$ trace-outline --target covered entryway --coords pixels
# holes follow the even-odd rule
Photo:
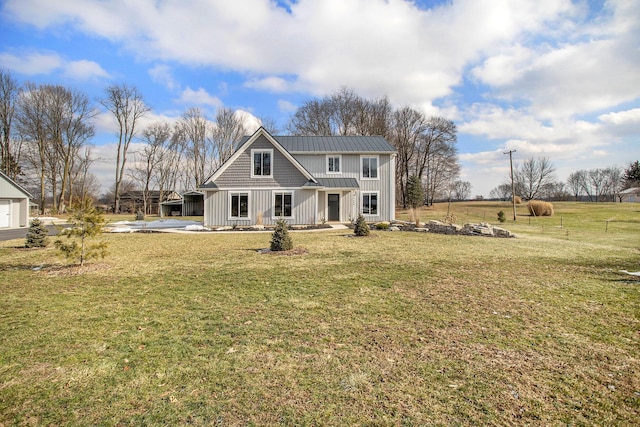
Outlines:
[[[318,206],[318,218],[331,222],[347,222],[353,220],[356,212],[356,207],[355,203],[356,191],[359,187],[357,180],[353,178],[318,178],[318,182],[322,189],[318,193],[319,197]]]

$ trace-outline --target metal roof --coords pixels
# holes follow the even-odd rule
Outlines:
[[[318,182],[324,187],[329,188],[352,188],[356,189],[359,188],[358,181],[354,178],[317,178]]]
[[[293,154],[298,153],[329,153],[333,152],[340,153],[392,153],[396,151],[394,147],[381,136],[273,136],[287,151]],[[249,137],[245,135],[238,146],[239,148],[247,141]]]

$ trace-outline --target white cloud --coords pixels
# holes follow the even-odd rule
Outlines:
[[[173,60],[184,64],[211,66],[263,75],[247,83],[251,87],[270,91],[301,90],[315,94],[325,94],[342,86],[351,87],[364,96],[388,95],[393,102],[414,104],[450,95],[462,81],[465,67],[496,46],[509,45],[523,33],[543,30],[547,24],[573,12],[573,6],[569,0],[551,0],[524,2],[488,2],[465,0],[427,10],[405,1],[368,0],[347,0],[339,2],[297,1],[289,5],[290,13],[268,0],[247,0],[235,3],[224,1],[168,1],[160,3],[145,1],[128,2],[108,1],[87,3],[74,0],[53,3],[43,0],[9,0],[4,8],[20,20],[44,28],[65,23],[89,34],[120,43],[140,57],[150,60]],[[283,73],[294,78],[282,79]]]
[[[66,77],[76,81],[84,81],[111,77],[99,64],[93,61],[85,60],[81,60],[69,61],[57,53],[53,52],[31,52],[23,53],[21,56],[6,52],[0,54],[0,64],[5,67],[18,73],[31,76],[36,75],[45,75],[60,71]]]
[[[180,96],[176,101],[181,104],[191,107],[192,106],[209,106],[217,108],[223,106],[223,102],[218,98],[209,94],[206,90],[202,88],[198,88],[198,90],[194,90],[188,87],[183,90]]]
[[[255,78],[248,81],[244,84],[245,87],[276,93],[282,93],[286,92],[291,91],[292,86],[285,79],[275,76],[271,76],[263,78]]]
[[[278,105],[279,110],[286,113],[292,113],[296,111],[298,107],[294,104],[286,100],[279,99],[277,103]]]
[[[176,81],[171,69],[168,65],[159,64],[148,70],[149,75],[151,76],[153,81],[165,87],[171,91],[180,87],[180,84]]]
[[[21,56],[5,52],[0,54],[0,64],[9,69],[25,75],[29,75],[48,74],[61,68],[64,63],[63,59],[58,54],[49,52],[45,53],[37,52],[32,52],[26,53]]]
[[[81,60],[68,62],[64,68],[64,75],[75,80],[90,80],[100,78],[109,78],[111,77],[100,65],[95,62],[86,60]]]

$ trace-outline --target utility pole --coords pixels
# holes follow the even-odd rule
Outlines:
[[[516,221],[516,211],[515,192],[513,174],[513,170],[512,153],[516,152],[516,150],[511,150],[502,154],[509,154],[510,158],[510,170],[511,182],[512,196],[513,216],[513,220]]]

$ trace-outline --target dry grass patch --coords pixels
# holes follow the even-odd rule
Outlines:
[[[537,200],[530,200],[527,205],[528,211],[529,209],[530,214],[538,217],[545,216],[552,216],[554,213],[553,204],[548,202]]]

